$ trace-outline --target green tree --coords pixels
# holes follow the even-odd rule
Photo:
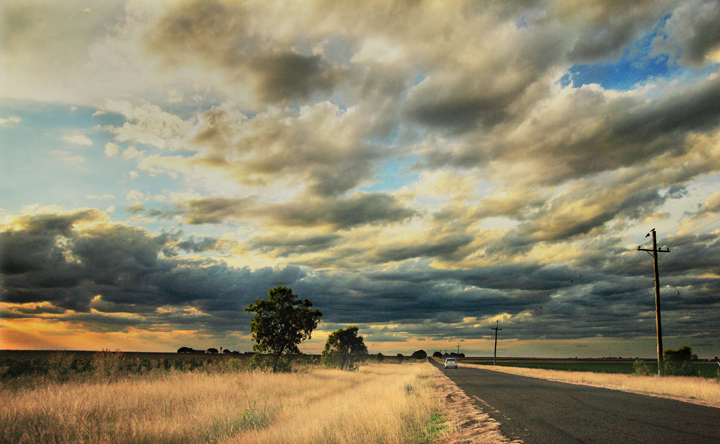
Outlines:
[[[298,346],[303,340],[311,338],[311,333],[317,326],[322,314],[320,310],[312,309],[312,304],[308,299],[300,300],[290,287],[278,286],[268,292],[269,299],[258,300],[245,308],[245,312],[256,313],[251,322],[252,339],[257,343],[252,348],[258,353],[269,353],[273,372],[277,372],[282,360],[293,354],[301,354]]]
[[[421,359],[423,360],[427,358],[427,353],[423,350],[416,350],[411,356],[411,358],[416,359]]]
[[[345,329],[340,329],[333,332],[329,336],[322,354],[322,361],[326,366],[337,367],[341,369],[355,370],[357,362],[366,359],[368,352],[362,336],[358,336],[359,327],[355,326],[350,326]]]
[[[664,350],[663,356],[664,366],[664,373],[669,376],[697,376],[698,372],[694,368],[691,363],[692,360],[696,360],[697,356],[692,353],[691,347],[685,345],[676,350],[668,349]]]

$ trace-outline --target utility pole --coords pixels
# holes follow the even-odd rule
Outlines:
[[[460,355],[460,345],[458,342],[457,347],[457,354],[459,358]]]
[[[667,253],[671,251],[667,248],[663,250],[662,248],[658,249],[655,229],[654,228],[645,236],[648,237],[652,233],[653,246],[652,249],[645,249],[638,247],[638,251],[645,251],[650,253],[653,257],[653,263],[655,283],[655,296],[656,318],[657,343],[658,369],[658,376],[662,377],[664,373],[663,368],[663,352],[662,337],[661,316],[660,293],[660,289],[658,265],[658,252]]]
[[[498,331],[501,330],[502,330],[498,325],[499,321],[497,319],[496,321],[496,327],[492,327],[491,329],[495,331],[495,337],[494,356],[494,365],[496,365],[497,342],[497,340]]]

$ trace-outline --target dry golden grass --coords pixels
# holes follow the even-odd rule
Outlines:
[[[597,386],[632,392],[676,398],[720,407],[720,385],[719,380],[699,377],[669,376],[664,377],[585,372],[576,372],[513,367],[462,364],[466,366],[545,379]]]
[[[261,391],[277,398],[277,415],[268,427],[242,433],[226,442],[231,443],[256,443],[260,442],[277,443],[406,443],[426,441],[423,431],[431,415],[439,409],[426,380],[433,368],[422,364],[405,365],[371,365],[362,367],[358,372],[344,372],[336,370],[319,370],[306,374],[266,375],[271,377],[263,380],[270,386]]]
[[[0,442],[45,443],[196,443],[210,442],[231,443],[424,443],[431,438],[426,431],[431,416],[440,409],[428,383],[432,367],[425,364],[393,365],[366,365],[356,372],[320,369],[289,374],[243,373],[208,374],[190,373],[171,373],[161,377],[126,380],[110,383],[71,382],[21,390],[2,390],[0,410]]]

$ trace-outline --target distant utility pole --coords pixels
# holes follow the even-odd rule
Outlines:
[[[658,249],[655,229],[654,228],[645,236],[648,237],[652,233],[653,246],[652,249],[644,249],[638,246],[638,250],[649,252],[653,257],[653,263],[655,283],[655,296],[656,318],[657,343],[658,369],[658,375],[663,377],[663,351],[662,338],[661,317],[660,294],[660,289],[658,265],[658,253],[668,253],[671,251],[667,248],[663,250],[662,248]]]
[[[494,357],[494,365],[496,365],[496,361],[497,345],[497,339],[498,331],[501,330],[502,330],[498,325],[499,320],[496,320],[496,327],[492,327],[491,329],[495,331],[495,338]]]
[[[459,358],[460,352],[460,345],[458,342],[457,347],[457,354]]]

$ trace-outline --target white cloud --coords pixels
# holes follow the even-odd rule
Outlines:
[[[83,135],[70,135],[64,136],[61,139],[71,144],[85,146],[92,146],[93,142],[87,136]]]
[[[179,148],[182,136],[187,132],[189,125],[176,115],[163,111],[159,106],[146,104],[141,106],[135,106],[126,101],[117,102],[113,101],[108,101],[103,109],[104,111],[123,115],[128,120],[121,127],[108,127],[115,135],[116,140],[121,142],[128,141],[135,143],[153,146],[160,149],[168,147],[174,149]]]
[[[3,126],[12,123],[18,123],[22,120],[18,117],[14,116],[6,118],[0,118],[0,126]]]
[[[144,195],[142,192],[133,189],[126,193],[125,199],[129,201],[142,201],[146,200]]]
[[[168,103],[173,104],[178,103],[183,101],[184,97],[184,96],[183,92],[176,89],[171,89],[168,93],[168,97],[166,101]]]
[[[119,151],[119,146],[114,143],[110,142],[106,144],[104,152],[106,156],[110,158],[115,157],[116,157]]]
[[[129,146],[123,153],[123,157],[125,160],[134,159],[134,158],[142,156],[144,152],[139,150],[134,146]]]

